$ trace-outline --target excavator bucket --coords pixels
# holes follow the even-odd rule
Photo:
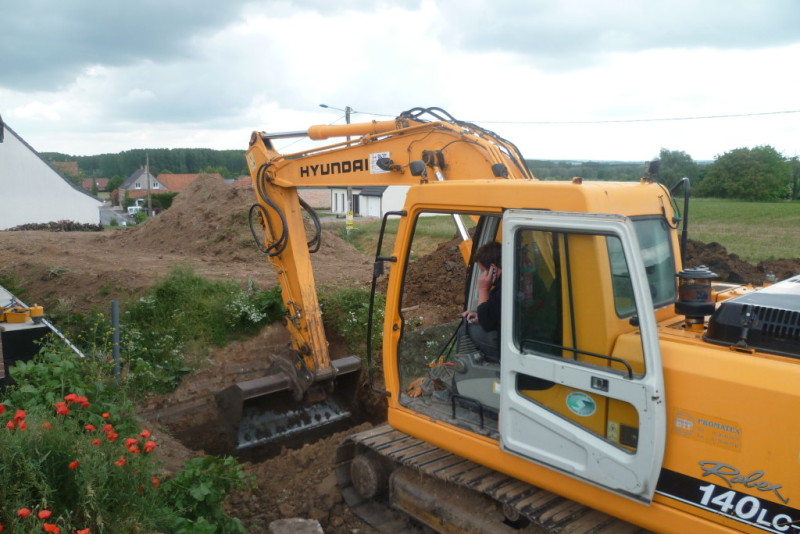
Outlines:
[[[356,412],[356,399],[360,377],[361,361],[355,355],[331,361],[335,378],[313,383],[304,388],[294,367],[284,359],[275,357],[266,376],[235,384],[216,394],[222,426],[239,451],[256,447],[281,446],[298,446],[343,428]]]

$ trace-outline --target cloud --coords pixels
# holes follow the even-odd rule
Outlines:
[[[3,15],[3,31],[0,35],[0,71],[4,73],[2,86],[20,90],[53,90],[63,87],[76,79],[81,72],[93,65],[112,67],[131,65],[149,58],[167,61],[192,57],[195,53],[190,45],[193,36],[220,28],[239,17],[241,0],[218,2],[214,0],[183,0],[164,2],[157,0],[145,0],[134,2],[96,2],[92,0],[75,0],[55,3],[44,0],[29,0],[5,9]]]
[[[458,119],[477,122],[516,142],[532,158],[550,154],[629,153],[651,157],[662,146],[698,154],[700,149],[677,145],[683,139],[710,146],[712,140],[742,144],[781,130],[788,140],[791,126],[733,136],[735,127],[716,135],[710,122],[672,125],[597,127],[513,123],[592,120],[723,114],[795,109],[800,72],[790,68],[800,51],[800,34],[795,38],[800,5],[793,0],[732,1],[536,0],[405,0],[401,1],[327,0],[140,1],[122,4],[77,0],[58,3],[30,0],[0,14],[6,24],[0,36],[0,103],[5,120],[42,149],[85,154],[147,146],[232,148],[245,145],[251,130],[297,131],[313,124],[344,121],[344,112],[317,106],[354,107],[353,121],[384,119],[413,107],[439,106]]]
[[[522,55],[532,64],[558,70],[568,70],[598,63],[610,53],[637,52],[652,50],[675,49],[687,50],[706,48],[736,50],[769,48],[799,42],[800,4],[793,0],[708,0],[700,2],[693,0],[656,1],[644,2],[637,0],[534,0],[526,3],[513,0],[443,0],[440,5],[442,19],[448,22],[440,31],[441,38],[453,46],[472,51],[504,51]]]

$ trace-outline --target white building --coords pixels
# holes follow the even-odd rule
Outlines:
[[[354,216],[381,218],[386,212],[402,210],[409,186],[394,185],[396,186],[355,186],[351,188],[352,194],[352,209]],[[347,211],[347,188],[336,187],[331,189],[331,212],[343,216]]]
[[[4,230],[28,223],[44,223],[67,220],[85,224],[100,224],[100,207],[103,203],[60,174],[14,131],[4,124],[0,116],[0,215],[0,230]]]

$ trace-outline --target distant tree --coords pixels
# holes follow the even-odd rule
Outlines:
[[[691,184],[696,184],[698,175],[698,166],[686,152],[661,148],[659,155],[660,162],[658,176],[659,180],[669,188],[678,183],[681,179],[685,177],[689,178]]]
[[[209,174],[220,174],[224,178],[235,178],[234,173],[228,169],[222,166],[206,166],[200,170],[200,173]]]
[[[800,161],[796,155],[787,161],[790,168],[791,199],[796,200],[800,199]]]
[[[167,193],[155,193],[151,196],[153,207],[156,207],[164,209],[168,209],[172,204],[175,197],[179,194],[175,192],[169,192]]]
[[[125,180],[117,174],[109,179],[107,186],[107,190],[110,192],[120,187]]]
[[[789,164],[780,153],[770,146],[765,145],[753,148],[738,148],[719,156],[708,168],[706,175],[695,190],[697,196],[750,200],[769,201],[789,198],[791,193],[790,178],[791,169]]]

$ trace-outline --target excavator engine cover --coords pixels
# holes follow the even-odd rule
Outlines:
[[[800,358],[800,276],[795,276],[760,290],[727,300],[721,303],[709,321],[705,340],[716,344],[744,348],[752,348],[770,353]]]
[[[304,390],[294,366],[284,358],[275,356],[267,376],[235,384],[216,394],[221,422],[237,451],[276,443],[285,446],[299,445],[332,430],[353,417],[360,376],[361,362],[359,358],[351,356],[331,361],[336,378],[314,383]]]

